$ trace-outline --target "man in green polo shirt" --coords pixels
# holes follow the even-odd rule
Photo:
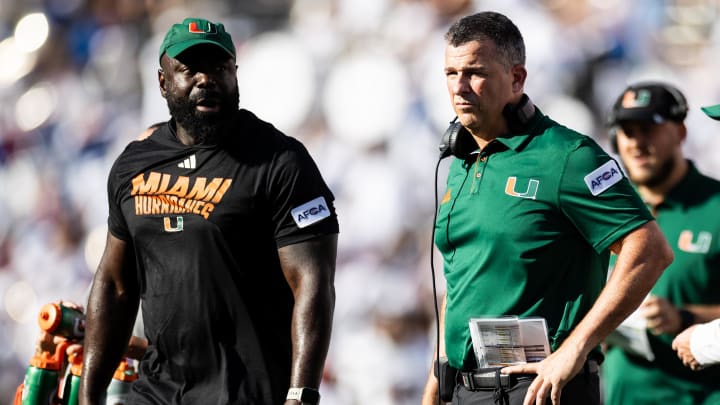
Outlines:
[[[672,344],[672,348],[677,352],[678,358],[682,361],[684,365],[694,370],[700,369],[710,366],[717,366],[720,362],[720,317],[710,322],[700,324],[696,324],[686,329],[674,338]],[[720,122],[720,104],[710,106],[701,107],[702,111],[711,118]]]
[[[440,317],[443,340],[439,345],[440,356],[446,356],[450,366],[460,372],[453,393],[453,404],[540,403],[599,404],[598,362],[601,358],[597,345],[636,307],[672,259],[672,253],[654,220],[618,166],[593,140],[558,124],[535,107],[523,91],[526,77],[524,40],[517,27],[503,14],[483,12],[457,20],[446,34],[445,73],[450,99],[458,118],[457,135],[448,145],[454,156],[448,176],[446,192],[438,212],[435,243],[443,257],[447,286]],[[471,317],[506,315],[546,319],[552,354],[540,362],[503,368],[502,374],[515,374],[492,387],[474,384],[477,369],[467,322]],[[438,404],[438,380],[431,369],[422,404]],[[620,256],[618,269],[605,285],[610,250]],[[518,380],[516,384],[503,384],[505,380]]]
[[[617,99],[609,119],[614,144],[631,180],[650,209],[674,251],[675,260],[662,275],[638,310],[638,316],[648,324],[646,333],[651,355],[640,356],[626,346],[617,345],[609,347],[603,371],[606,405],[631,404],[635,405],[668,403],[677,404],[720,404],[720,367],[694,371],[685,367],[672,348],[673,337],[690,325],[720,317],[720,182],[700,174],[694,164],[683,156],[682,147],[687,131],[684,122],[688,109],[686,99],[677,88],[663,82],[643,82],[628,86]]]

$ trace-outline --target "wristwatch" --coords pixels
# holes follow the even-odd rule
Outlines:
[[[312,388],[305,387],[301,388],[289,388],[287,395],[286,400],[296,400],[300,402],[304,405],[318,405],[320,400],[320,394],[318,390]]]

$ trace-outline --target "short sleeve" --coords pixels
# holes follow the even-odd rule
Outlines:
[[[109,232],[114,236],[124,241],[128,241],[131,239],[129,230],[121,209],[119,198],[120,198],[119,192],[120,182],[118,178],[115,174],[115,167],[112,168],[108,177],[107,188],[109,209],[108,226]]]
[[[318,168],[305,148],[295,140],[294,147],[281,152],[278,156],[270,172],[268,196],[272,220],[275,227],[275,237],[278,247],[286,246],[308,240],[319,236],[338,233],[339,228],[334,206],[334,196],[323,179]]]
[[[576,148],[569,153],[560,181],[559,204],[563,212],[598,253],[604,252],[614,242],[636,228],[653,219],[650,213],[616,161],[610,157],[592,141],[586,138]]]

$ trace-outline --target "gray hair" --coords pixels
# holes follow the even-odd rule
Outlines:
[[[525,64],[525,47],[523,38],[517,26],[508,18],[504,15],[496,12],[486,11],[463,17],[451,26],[445,35],[445,39],[449,45],[456,47],[472,41],[490,40],[495,44],[503,65],[509,68],[513,66]]]

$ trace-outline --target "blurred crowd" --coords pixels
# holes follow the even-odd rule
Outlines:
[[[519,26],[526,40],[529,72],[526,91],[544,113],[608,146],[604,122],[614,98],[630,82],[647,79],[670,81],[683,91],[689,100],[687,153],[702,171],[720,179],[720,127],[702,114],[698,107],[720,102],[720,0],[705,0],[269,0],[219,1],[165,0],[0,0],[0,301],[0,404],[9,403],[34,351],[33,343],[38,333],[37,314],[43,304],[61,299],[82,303],[104,245],[107,212],[106,175],[121,150],[148,126],[170,117],[157,85],[158,45],[169,25],[191,15],[225,23],[237,46],[240,105],[305,143],[335,194],[341,229],[336,283],[337,299],[333,336],[322,391],[324,404],[418,404],[435,343],[431,239],[436,187],[442,190],[447,162],[441,162],[436,180],[437,142],[453,115],[445,88],[443,34],[454,19],[484,9],[505,13]],[[434,255],[438,295],[443,293],[442,265]]]

